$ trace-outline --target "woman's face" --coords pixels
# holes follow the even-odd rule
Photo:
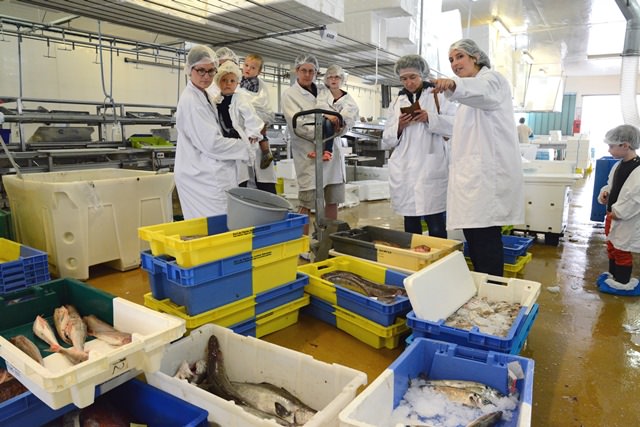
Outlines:
[[[191,73],[190,78],[193,84],[199,89],[204,90],[210,86],[213,81],[213,76],[215,75],[216,69],[213,64],[199,64],[191,68]]]
[[[415,93],[421,88],[422,84],[422,78],[420,74],[417,69],[413,68],[404,68],[399,70],[399,77],[402,84],[405,89],[411,93]]]
[[[306,63],[299,65],[296,71],[297,80],[300,86],[307,88],[311,86],[315,79],[316,75],[316,69],[314,65],[310,63]]]
[[[451,65],[451,68],[455,75],[462,78],[467,77],[474,77],[478,72],[480,68],[477,66],[475,58],[460,50],[454,49],[449,54],[449,61]]]
[[[337,75],[331,75],[326,77],[327,85],[330,89],[339,89],[341,85],[342,81],[342,79]]]

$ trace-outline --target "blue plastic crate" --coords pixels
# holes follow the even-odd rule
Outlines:
[[[304,297],[304,288],[309,282],[309,278],[307,275],[297,272],[295,280],[286,284],[279,286],[268,291],[262,292],[255,295],[256,304],[255,309],[256,316],[260,314],[288,303],[300,298]]]
[[[0,243],[4,244],[19,245],[19,256],[17,259],[0,263],[0,294],[4,294],[22,289],[39,283],[51,281],[48,264],[48,253],[5,239],[0,238]]]
[[[26,392],[0,403],[0,424],[4,427],[15,427],[36,426],[45,424],[58,418],[75,409],[77,409],[75,405],[71,404],[57,410],[52,409],[29,391]]]
[[[392,411],[399,405],[409,386],[409,380],[423,376],[435,380],[445,379],[473,381],[482,383],[494,388],[504,394],[509,392],[508,364],[518,363],[524,374],[523,378],[516,381],[515,388],[518,392],[519,400],[510,420],[502,420],[496,425],[502,427],[518,427],[530,425],[532,412],[534,373],[534,360],[520,356],[475,349],[425,338],[415,338],[399,357],[340,413],[340,421],[346,425],[374,426],[390,424]]]
[[[368,297],[362,294],[335,284],[337,303],[338,307],[343,308],[386,327],[394,324],[398,317],[404,317],[411,309],[411,304],[408,296],[397,296],[393,302],[387,304]],[[385,284],[404,288],[403,282],[407,275],[390,270],[387,270],[385,274]]]
[[[248,336],[256,337],[256,317],[251,318],[233,325],[228,327],[236,333],[241,335]]]
[[[313,317],[318,319],[335,327],[337,324],[335,310],[333,306],[329,303],[317,297],[310,295],[310,304],[300,309],[302,313]]]
[[[193,316],[251,296],[252,292],[252,260],[251,253],[245,253],[193,267],[179,267],[173,258],[166,256],[153,256],[150,251],[142,251],[141,256],[142,268],[148,272],[151,291],[154,298],[160,300],[168,298],[176,304],[185,307],[188,315]]]
[[[415,338],[421,337],[435,339],[460,345],[472,348],[515,354],[519,352],[538,313],[538,305],[534,303],[527,314],[527,307],[522,307],[506,336],[502,337],[486,334],[479,331],[477,327],[467,330],[446,326],[444,318],[436,322],[418,319],[412,310],[406,316],[408,326],[412,329],[412,333]]]

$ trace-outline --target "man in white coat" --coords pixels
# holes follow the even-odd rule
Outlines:
[[[296,82],[282,93],[282,109],[290,136],[291,149],[299,188],[299,212],[308,215],[315,206],[315,159],[309,155],[315,151],[314,135],[315,129],[311,126],[302,126],[302,122],[310,122],[314,115],[303,117],[297,123],[297,130],[309,139],[302,138],[293,132],[292,117],[298,112],[315,109],[319,92],[327,88],[318,88],[314,82],[319,68],[317,59],[309,54],[300,54],[295,61]],[[335,155],[323,163],[323,178],[325,205],[325,215],[327,219],[336,220],[338,213],[338,204],[344,202],[345,192],[344,178],[341,155]],[[307,225],[304,233],[308,233]]]
[[[427,63],[420,55],[407,55],[400,58],[395,65],[395,71],[404,87],[389,109],[382,140],[382,148],[394,150],[389,160],[389,177],[391,204],[394,211],[404,217],[404,230],[409,233],[422,234],[421,219],[425,219],[430,236],[446,238],[446,203],[448,179],[449,155],[448,139],[451,135],[456,108],[455,104],[446,100],[443,95],[434,94],[425,80],[431,72]],[[401,112],[417,103],[419,109],[413,112]]]
[[[455,117],[451,146],[451,157],[447,203],[447,229],[462,229],[468,244],[469,252],[475,271],[503,276],[504,258],[501,230],[502,225],[524,224],[524,181],[510,87],[505,77],[490,68],[490,60],[472,39],[462,39],[452,44],[449,50],[449,60],[455,77],[434,80],[435,90],[444,93],[447,98],[460,104]]]
[[[174,171],[174,176],[184,219],[227,214],[227,199],[226,190],[237,187],[236,160],[248,160],[248,143],[242,140],[223,137],[218,122],[218,115],[215,107],[208,98],[206,90],[211,84],[218,65],[216,54],[208,46],[196,45],[187,54],[185,72],[190,79],[180,97],[176,114],[176,125],[178,133]]]

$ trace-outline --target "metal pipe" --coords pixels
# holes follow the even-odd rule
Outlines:
[[[640,55],[640,6],[636,0],[615,0],[623,15],[626,18],[627,22],[623,52],[622,55],[627,56],[631,55],[636,56]]]
[[[615,0],[627,22],[623,52],[621,75],[621,88],[620,93],[622,114],[624,123],[633,125],[640,126],[640,117],[638,111],[636,96],[637,90],[637,82],[638,62],[640,54],[640,7],[637,0]]]

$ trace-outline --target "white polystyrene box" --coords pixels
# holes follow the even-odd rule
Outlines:
[[[114,325],[117,330],[132,333],[132,342],[118,347],[112,346],[98,339],[86,341],[85,348],[89,353],[89,360],[72,366],[61,353],[51,353],[44,358],[45,366],[42,366],[0,335],[0,357],[5,359],[7,370],[41,400],[54,410],[72,403],[81,409],[94,403],[95,388],[101,384],[120,376],[128,374],[130,370],[139,371],[157,371],[160,367],[164,348],[171,342],[183,336],[186,331],[185,320],[166,314],[160,313],[122,298],[117,297],[112,300]]]
[[[308,355],[257,339],[253,337],[240,335],[227,328],[212,324],[206,324],[166,348],[160,370],[146,375],[147,382],[152,385],[204,409],[209,412],[208,421],[226,427],[246,427],[250,426],[271,427],[278,426],[275,422],[258,418],[250,414],[234,403],[223,399],[183,380],[179,380],[173,377],[183,359],[192,362],[204,358],[209,338],[213,333],[218,337],[227,374],[232,381],[259,382],[268,382],[284,388],[318,411],[305,427],[329,427],[338,425],[338,414],[354,398],[359,387],[366,384],[367,378],[365,373],[343,366],[319,361]]]
[[[389,199],[390,195],[390,190],[388,181],[378,180],[358,180],[351,183],[359,186],[358,192],[360,201],[369,201],[378,200]]]
[[[135,268],[140,264],[140,252],[148,248],[148,244],[138,238],[137,229],[144,226],[173,221],[172,193],[174,186],[173,173],[159,174],[149,171],[105,169],[23,174],[21,178],[15,175],[3,175],[3,183],[7,193],[17,240],[26,245],[47,252],[52,274],[61,277],[69,277],[83,280],[89,278],[89,266],[108,262],[111,267],[122,271]]]

